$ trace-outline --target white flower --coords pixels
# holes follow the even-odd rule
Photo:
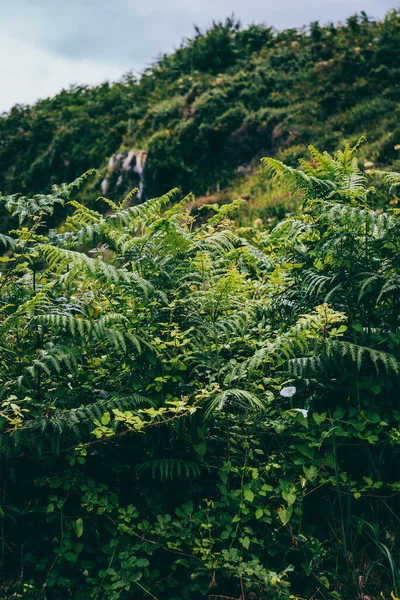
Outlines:
[[[297,392],[296,387],[292,386],[288,386],[290,387],[285,387],[280,390],[280,395],[286,398],[290,398]]]
[[[304,418],[307,418],[308,414],[309,411],[305,409],[295,408],[296,409],[292,409],[302,414]]]

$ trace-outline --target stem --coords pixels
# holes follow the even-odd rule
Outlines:
[[[347,547],[345,531],[344,524],[344,515],[340,484],[339,473],[338,461],[337,456],[337,450],[336,437],[334,431],[332,434],[334,457],[336,488],[339,505],[339,508],[341,524],[340,524],[342,540],[343,550],[345,554],[346,560],[348,560],[347,551]]]
[[[118,544],[114,546],[114,549],[107,567],[105,574],[102,579],[96,594],[95,599],[96,600],[98,599],[100,592],[103,586],[106,575],[111,566],[116,552],[117,546]]]
[[[5,554],[5,542],[4,521],[4,507],[3,509],[2,507],[1,522],[1,551],[0,568],[0,572],[1,570],[4,562]],[[6,494],[6,487],[7,481],[5,478],[4,483],[3,492],[2,505],[3,507],[5,506]]]

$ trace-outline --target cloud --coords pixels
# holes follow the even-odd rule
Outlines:
[[[0,110],[5,109],[15,102],[33,102],[36,98],[56,93],[61,87],[75,82],[96,83],[108,78],[114,79],[131,69],[141,70],[153,62],[160,53],[167,52],[180,45],[182,38],[192,36],[194,23],[204,29],[214,20],[223,20],[233,13],[246,25],[252,22],[265,23],[279,28],[298,27],[316,20],[325,23],[331,21],[336,22],[362,10],[375,17],[382,17],[391,6],[392,0],[336,0],[328,3],[324,0],[281,0],[277,2],[270,0],[151,0],[140,2],[128,0],[14,0],[0,3],[0,50],[2,54],[0,69],[1,82]]]
[[[328,3],[324,0],[283,0],[276,2],[268,0],[151,0],[140,2],[126,0],[15,0],[0,3],[0,30],[6,29],[16,37],[59,56],[127,65],[131,61],[145,65],[160,52],[171,50],[183,37],[191,35],[194,24],[205,27],[214,19],[221,20],[234,13],[246,24],[250,22],[265,22],[278,28],[300,26],[316,20],[335,21],[345,18],[354,12],[364,10],[375,16],[382,15],[389,6],[389,0],[336,0]]]
[[[46,51],[4,33],[0,38],[0,54],[2,58],[0,68],[0,112],[7,110],[16,103],[23,104],[29,104],[34,102],[39,98],[46,98],[75,83],[96,84],[107,79],[116,81],[121,75],[121,68],[114,64],[109,65],[87,60],[76,61],[60,56],[52,56]]]

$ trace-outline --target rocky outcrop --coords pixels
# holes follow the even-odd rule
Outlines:
[[[136,195],[132,198],[131,202],[137,201],[142,202],[145,198],[144,168],[147,156],[146,152],[142,150],[131,149],[127,152],[121,152],[113,154],[109,159],[105,176],[101,182],[101,189],[103,196],[110,194],[114,200],[121,200],[134,188],[138,189]]]

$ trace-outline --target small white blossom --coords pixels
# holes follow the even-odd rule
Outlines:
[[[290,387],[285,387],[281,389],[280,394],[282,396],[286,398],[290,398],[297,392],[296,387],[292,386],[288,386]]]
[[[295,408],[294,410],[302,414],[304,418],[307,418],[308,414],[309,411],[305,409]]]

